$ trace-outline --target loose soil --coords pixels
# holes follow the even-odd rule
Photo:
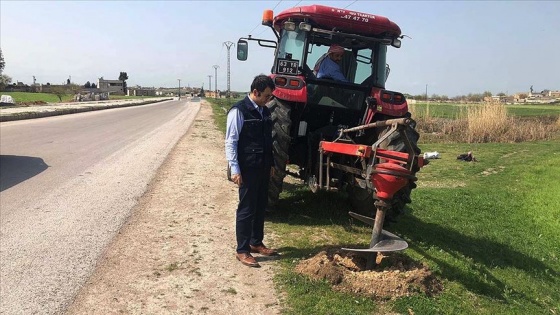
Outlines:
[[[257,256],[262,268],[251,268],[243,265],[235,259],[235,211],[238,199],[237,187],[226,179],[226,168],[223,135],[214,125],[211,107],[203,101],[194,124],[169,155],[136,207],[127,223],[120,231],[101,259],[94,273],[68,308],[68,314],[277,314],[281,311],[281,294],[275,291],[272,279],[277,267],[274,258]],[[374,270],[365,271],[365,261],[363,257],[331,248],[327,248],[315,256],[300,262],[295,270],[314,279],[325,279],[332,284],[333,289],[382,300],[421,293],[432,295],[442,291],[442,285],[425,266],[398,254],[380,257],[380,263]],[[274,236],[265,226],[265,243],[274,248]]]
[[[376,264],[373,270],[366,270],[366,258],[362,255],[343,251],[337,248],[327,248],[311,258],[301,261],[296,267],[296,272],[317,280],[327,280],[335,290],[372,298],[380,301],[389,300],[399,297],[408,296],[421,293],[431,297],[443,290],[442,284],[429,270],[427,266],[413,261],[407,257],[397,253],[392,253],[385,256],[378,253]]]

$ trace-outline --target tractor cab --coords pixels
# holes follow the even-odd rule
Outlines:
[[[386,57],[388,46],[400,47],[400,28],[394,23],[383,17],[346,10],[317,5],[290,8],[273,17],[273,11],[265,10],[262,23],[272,28],[278,41],[257,39],[250,37],[240,39],[237,46],[239,60],[246,60],[248,53],[248,40],[258,41],[261,46],[275,48],[275,56],[271,72],[277,88],[274,94],[277,98],[291,102],[296,102],[313,106],[324,107],[328,121],[332,115],[338,124],[350,126],[366,122],[361,120],[367,105],[366,101],[368,97],[379,98],[375,103],[383,106],[385,102],[381,98],[389,72]],[[338,64],[346,80],[335,80],[331,78],[317,77],[317,70],[326,57],[331,45],[338,45],[344,48],[344,52]],[[406,113],[406,103],[405,106],[392,113],[396,117]],[[317,120],[317,128],[327,122]],[[388,109],[396,104],[386,104]],[[345,111],[344,115],[337,114]]]

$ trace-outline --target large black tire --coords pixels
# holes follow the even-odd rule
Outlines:
[[[286,103],[278,99],[274,99],[266,105],[271,110],[271,117],[273,122],[272,135],[273,152],[275,164],[274,169],[275,167],[274,175],[270,177],[269,185],[268,202],[269,208],[274,208],[277,202],[282,189],[283,180],[286,175],[286,165],[289,159],[289,151],[291,140],[290,131],[292,122],[290,117],[291,107]]]
[[[392,200],[392,205],[389,217],[394,219],[399,215],[404,214],[404,211],[406,204],[411,203],[411,192],[417,186],[415,182],[410,181],[408,185],[404,187],[395,193]],[[399,133],[393,133],[386,142],[388,142],[386,149],[389,150],[401,152],[407,152],[405,143]],[[412,145],[414,152],[414,154],[419,155],[421,151],[417,144],[419,139],[419,134],[416,130],[416,122],[413,120],[405,130],[405,132]],[[415,175],[419,171],[419,167],[416,165],[414,169],[412,169],[412,175]],[[388,128],[384,131],[387,132]]]
[[[348,189],[348,195],[352,206],[356,212],[371,216],[375,216],[374,193],[356,186],[353,186]],[[393,220],[398,216],[404,213],[405,205],[411,202],[411,196],[412,189],[416,188],[415,182],[410,182],[407,186],[396,192],[392,200],[391,208],[386,214],[388,220]],[[399,133],[395,132],[385,141],[380,146],[380,148],[401,152],[407,152],[405,143]],[[420,154],[421,151],[417,144],[418,143],[419,135],[415,128],[416,124],[414,120],[405,131],[412,145],[415,154]],[[390,127],[388,127],[379,133],[379,138],[389,131]],[[413,176],[420,169],[417,167],[412,170]]]

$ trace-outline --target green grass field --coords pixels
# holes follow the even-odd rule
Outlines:
[[[48,93],[40,93],[18,92],[1,92],[2,95],[8,95],[12,96],[16,104],[37,102],[56,103],[60,102],[58,97],[54,94]],[[115,95],[110,95],[109,99],[113,100],[126,99],[142,99],[147,97],[141,96],[137,96]],[[73,95],[68,95],[62,96],[62,102],[69,102],[73,100]]]
[[[334,291],[326,282],[312,281],[295,273],[294,268],[299,261],[317,253],[325,246],[341,246],[345,244],[360,244],[367,248],[372,230],[360,224],[351,224],[347,212],[351,210],[344,193],[320,192],[314,195],[303,185],[285,184],[278,207],[278,212],[267,219],[266,230],[276,236],[273,245],[281,250],[280,269],[274,280],[284,295],[283,304],[286,314],[374,314],[378,313],[417,314],[560,314],[560,205],[560,145],[557,141],[509,144],[496,143],[474,144],[457,143],[453,144],[425,143],[420,146],[423,151],[439,151],[442,159],[434,160],[418,173],[418,187],[413,193],[408,212],[386,228],[406,239],[410,246],[403,254],[418,262],[425,263],[444,285],[444,291],[432,297],[421,294],[380,302]],[[221,130],[225,128],[225,116],[220,106],[214,106],[215,119]],[[457,160],[456,155],[472,150],[479,162],[464,162]],[[556,109],[545,107],[547,113]]]
[[[434,118],[449,118],[454,119],[460,117],[465,114],[469,106],[480,106],[477,104],[463,104],[441,103],[417,103],[410,106],[414,116],[419,116],[424,117],[427,115]],[[556,117],[560,116],[560,105],[534,105],[516,104],[514,105],[506,105],[507,112],[513,116],[524,117],[547,116],[551,116]]]
[[[41,101],[49,103],[56,103],[60,102],[59,98],[55,94],[45,93],[39,93],[17,92],[0,92],[0,94],[5,95],[10,95],[15,100],[16,104],[23,103],[27,103]],[[72,100],[72,95],[65,95],[62,97],[62,101],[65,102]]]

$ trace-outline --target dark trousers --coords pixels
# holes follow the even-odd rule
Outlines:
[[[250,245],[258,245],[262,244],[264,236],[264,231],[265,211],[268,201],[268,189],[270,173],[270,167],[266,168],[260,168],[241,170],[241,174],[243,183],[239,188],[239,202],[236,214],[236,227],[237,249],[237,253],[250,253]]]

